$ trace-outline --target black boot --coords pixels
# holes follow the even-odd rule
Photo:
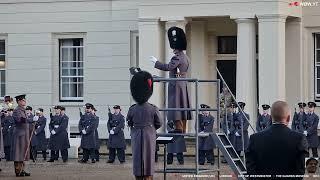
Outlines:
[[[184,157],[183,153],[177,153],[177,159],[180,165],[183,165],[184,163]]]
[[[167,156],[167,164],[172,164],[173,162],[173,154],[172,153],[168,153]]]
[[[115,160],[110,160],[110,159],[106,162],[109,163],[113,163],[114,161]]]
[[[87,161],[83,159],[77,161],[80,163],[87,163]]]
[[[50,158],[47,162],[55,162],[53,161],[55,160]]]

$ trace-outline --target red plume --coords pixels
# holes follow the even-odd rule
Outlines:
[[[148,84],[150,89],[151,89],[152,85],[152,80],[151,79],[147,79]]]

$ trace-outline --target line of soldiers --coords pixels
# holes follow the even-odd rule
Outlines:
[[[316,102],[308,102],[307,104],[303,102],[299,102],[301,103],[298,103],[299,108],[299,112],[295,112],[294,115],[291,128],[296,131],[302,133],[307,137],[308,143],[308,148],[312,150],[312,156],[314,157],[318,157],[318,153],[317,150],[319,143],[318,135],[317,133],[317,129],[319,122],[319,118],[317,114],[315,114],[314,110],[316,106]],[[308,104],[308,111],[305,111],[305,109]]]
[[[210,133],[208,134],[210,135],[200,136],[199,139],[198,147],[199,153],[199,164],[204,166],[206,159],[208,164],[214,165],[215,160],[214,159],[214,153],[213,148],[214,150],[215,146],[211,132],[212,133],[213,133],[214,123],[215,119],[214,118],[209,111],[203,111],[197,116],[199,117],[198,121],[199,127],[198,131],[203,134],[206,133]],[[174,157],[175,155],[180,166],[184,164],[184,152],[187,152],[186,143],[185,139],[183,135],[175,135],[174,138],[174,142],[170,143],[168,143],[167,148],[167,164],[172,164],[173,162]],[[175,127],[175,123],[171,120],[170,119],[167,123],[167,131],[170,133],[174,133]],[[200,107],[203,108],[209,108],[211,107],[205,104],[201,104]],[[158,156],[157,152],[155,156],[156,161],[157,163]],[[158,144],[156,147],[156,151],[159,151],[159,147]]]
[[[68,148],[70,148],[67,129],[68,125],[69,118],[65,113],[65,107],[59,106],[54,106],[55,113],[53,116],[50,109],[50,125],[49,123],[50,134],[49,143],[46,138],[45,130],[47,119],[44,115],[44,108],[39,108],[32,114],[32,107],[28,106],[24,107],[22,106],[20,107],[18,102],[18,106],[25,115],[26,121],[24,127],[27,128],[28,134],[28,138],[26,138],[28,141],[28,158],[32,159],[35,162],[37,158],[38,151],[41,151],[44,161],[47,157],[47,149],[51,150],[51,159],[47,162],[52,162],[58,159],[60,150],[63,161],[65,163],[68,159]],[[13,161],[16,148],[14,139],[18,129],[22,131],[22,128],[19,128],[19,124],[14,118],[14,114],[13,109],[11,106],[10,108],[1,110],[1,116],[4,135],[5,157],[6,161]],[[25,95],[17,96],[18,97],[25,101]]]
[[[249,122],[246,119],[250,120],[249,114],[245,113],[243,114],[240,109],[237,113],[235,110],[236,108],[236,104],[232,103],[228,105],[226,114],[224,117],[221,123],[221,127],[226,135],[228,135],[229,140],[230,140],[239,156],[240,156],[242,151],[243,151],[243,146],[245,150],[246,149],[248,145],[249,136],[248,133]],[[244,111],[244,108],[246,104],[243,102],[238,102],[240,108]],[[244,143],[242,143],[242,135],[243,137]],[[242,130],[243,127],[243,132]]]
[[[85,107],[85,112],[83,115],[80,109],[80,118],[78,126],[79,131],[81,135],[81,144],[80,146],[83,150],[83,158],[77,162],[81,163],[87,163],[90,157],[92,164],[99,160],[100,152],[99,154],[100,142],[98,134],[99,117],[95,114],[97,110],[95,108],[91,103],[86,103],[84,107]],[[109,138],[107,144],[109,151],[109,159],[106,163],[113,163],[115,160],[116,154],[121,164],[125,162],[125,153],[126,145],[124,133],[125,121],[125,117],[121,113],[121,107],[118,105],[113,106],[114,112],[112,114],[110,108],[108,108],[108,114],[109,120],[108,118],[107,126],[109,134]]]

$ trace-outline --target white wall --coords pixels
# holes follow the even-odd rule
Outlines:
[[[128,69],[130,66],[130,31],[138,31],[138,9],[136,1],[131,1],[121,0],[117,1],[87,0],[79,1],[27,0],[0,1],[0,34],[7,36],[8,41],[7,70],[7,94],[14,96],[20,93],[27,93],[28,104],[35,108],[40,107],[44,108],[48,117],[48,110],[50,106],[57,104],[65,105],[69,116],[71,126],[77,126],[79,116],[79,112],[78,108],[83,106],[84,103],[89,102],[93,103],[97,108],[97,115],[100,116],[100,138],[107,138],[106,128],[107,118],[107,104],[113,105],[118,104],[122,106],[124,116],[132,103],[129,91],[129,83],[130,77]],[[85,49],[84,68],[84,102],[59,102],[58,63],[58,38],[65,37],[83,37]],[[126,129],[126,136],[128,137],[128,129]]]

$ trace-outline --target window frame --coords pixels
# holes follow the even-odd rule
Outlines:
[[[59,37],[57,38],[58,42],[58,60],[59,68],[58,66],[59,75],[58,86],[59,92],[58,97],[59,95],[59,101],[62,102],[83,102],[84,100],[84,80],[85,76],[84,75],[84,71],[82,77],[78,76],[73,77],[75,78],[83,78],[82,85],[82,97],[62,97],[62,87],[63,89],[62,82],[62,48],[71,48],[75,47],[79,48],[83,48],[82,51],[83,60],[78,62],[82,62],[83,64],[83,72],[84,70],[85,54],[85,39],[83,36],[80,36],[76,37]],[[82,46],[60,46],[60,40],[64,40],[66,39],[82,39]],[[73,61],[66,61],[69,62],[75,62]],[[78,90],[77,93],[78,95]],[[71,76],[70,78],[72,78]],[[70,81],[69,82],[70,84]]]
[[[217,36],[217,54],[237,54],[237,35],[231,35],[229,36]],[[226,38],[235,40],[235,52],[222,52],[221,49],[222,47],[220,46],[222,38],[223,39],[228,39]]]
[[[313,67],[314,71],[314,96],[315,100],[319,102],[320,100],[320,92],[318,95],[318,86],[320,89],[320,84],[318,84],[317,80],[320,80],[320,76],[318,79],[318,75],[317,68],[320,68],[320,60],[317,64],[317,61],[318,51],[320,51],[320,47],[317,47],[317,35],[320,41],[320,32],[318,33],[313,33],[314,47],[313,45],[314,51],[314,69]]]
[[[7,36],[3,35],[0,35],[0,40],[3,40],[5,43],[5,68],[3,69],[0,68],[0,70],[4,70],[5,76],[4,85],[5,83],[5,89],[4,96],[2,96],[1,97],[1,93],[0,94],[0,100],[4,100],[4,97],[5,96],[7,92],[7,61],[8,57],[7,59],[8,53],[8,43]],[[1,92],[1,82],[0,83],[0,92]]]

